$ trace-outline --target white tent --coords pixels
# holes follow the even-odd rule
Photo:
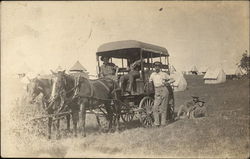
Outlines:
[[[174,79],[176,81],[172,84],[174,85],[174,89],[175,93],[177,91],[184,91],[186,89],[187,85],[187,83],[182,73],[178,72],[173,72],[171,75],[170,73],[170,77]]]
[[[86,78],[90,78],[89,77],[88,73],[89,74],[87,71],[79,61],[77,61],[70,69],[70,74],[73,75],[78,76],[78,75],[82,76]]]
[[[85,72],[87,71],[79,61],[77,61],[70,69],[70,71],[74,71]]]
[[[209,68],[204,77],[203,77],[205,84],[213,84],[224,83],[226,80],[226,75],[223,69],[221,68]]]
[[[200,73],[205,74],[207,72],[208,68],[207,66],[202,66],[201,68],[200,66],[199,72],[202,72]]]
[[[236,76],[240,76],[244,75],[244,74],[241,68],[239,67],[237,67],[236,71],[235,69],[235,74]]]
[[[172,64],[170,67],[170,71],[171,73],[176,72],[176,70],[174,66]]]
[[[190,70],[191,74],[196,74],[197,75],[198,74],[198,70],[196,66],[193,66]]]
[[[232,68],[226,68],[228,69],[224,69],[226,75],[235,75],[236,69]]]

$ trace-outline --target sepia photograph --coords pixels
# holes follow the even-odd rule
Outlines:
[[[250,129],[249,84],[250,74],[249,33],[249,1],[221,1],[216,1],[5,1],[1,2],[1,157],[30,158],[228,158],[240,158],[245,159],[250,157]]]

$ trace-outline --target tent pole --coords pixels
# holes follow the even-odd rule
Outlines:
[[[153,71],[153,60],[152,51],[151,54],[151,68]]]
[[[98,77],[102,76],[100,74],[100,67],[99,56],[97,54],[96,58],[98,65],[97,71]]]
[[[167,71],[170,75],[169,64],[169,58],[167,56],[167,70],[169,71]]]
[[[141,49],[140,48],[140,52],[141,66],[141,75],[144,83],[145,85],[145,81],[144,70],[143,59],[142,54],[143,50]]]

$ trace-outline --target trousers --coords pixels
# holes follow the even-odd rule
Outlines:
[[[133,70],[132,69],[129,73],[121,77],[120,80],[121,86],[123,91],[125,91],[127,84],[128,81],[129,83],[129,88],[128,88],[131,93],[133,91],[133,87],[134,85],[135,79],[140,77],[140,75],[139,71]]]
[[[154,125],[166,125],[167,114],[168,104],[169,92],[167,88],[168,87],[163,86],[161,87],[155,87],[155,97],[153,109],[154,123]],[[160,119],[161,117],[161,121]]]

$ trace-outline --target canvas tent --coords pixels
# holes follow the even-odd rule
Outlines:
[[[241,68],[239,67],[237,67],[236,71],[235,69],[235,74],[236,76],[240,76],[244,75],[244,74]]]
[[[70,71],[76,71],[83,72],[87,71],[79,61],[77,61],[70,69]]]
[[[200,73],[205,74],[207,72],[208,68],[207,66],[202,66],[199,70]]]
[[[177,71],[173,72],[174,73],[170,74],[170,77],[174,79],[176,81],[172,84],[174,85],[174,89],[175,93],[177,91],[184,91],[187,87],[187,82],[182,73],[180,72],[175,72]]]
[[[205,84],[215,84],[224,83],[226,80],[226,75],[223,69],[218,67],[216,68],[209,68],[204,77],[203,77]]]
[[[193,66],[190,70],[191,74],[193,74],[197,75],[198,74],[198,70],[196,66]]]
[[[79,61],[77,61],[70,69],[70,74],[73,75],[77,75],[75,76],[79,75],[82,76],[86,78],[89,78],[88,72],[87,71]]]
[[[171,64],[170,69],[171,74],[172,72],[176,72],[176,70],[174,66],[172,65]]]

